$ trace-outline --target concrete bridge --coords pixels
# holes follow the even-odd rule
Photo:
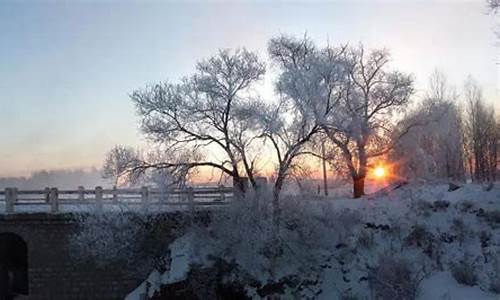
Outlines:
[[[172,189],[166,190],[144,187],[137,189],[104,189],[99,186],[94,189],[86,189],[81,186],[74,190],[63,190],[56,188],[47,188],[40,190],[19,190],[15,188],[7,188],[0,192],[0,213],[47,212],[53,213],[91,211],[102,211],[108,208],[125,207],[132,209],[151,209],[155,211],[160,211],[186,210],[193,211],[198,208],[204,208],[223,205],[229,203],[234,197],[233,188],[221,186],[217,187],[189,187],[182,189]]]
[[[150,270],[140,273],[141,265],[129,266],[120,265],[103,267],[93,262],[82,262],[74,259],[70,245],[70,238],[80,229],[74,214],[65,214],[36,213],[34,214],[22,214],[0,215],[0,265],[7,266],[8,272],[2,272],[0,266],[0,273],[7,274],[4,279],[0,274],[0,286],[9,284],[13,293],[19,296],[14,299],[34,299],[38,300],[55,299],[122,299],[139,284],[144,280]],[[206,222],[211,213],[207,211],[199,211],[194,216],[185,212],[171,212],[155,215],[155,226],[161,223],[161,240],[157,243],[168,244],[177,237],[183,229],[193,222]]]
[[[10,187],[0,192],[0,300],[5,290],[9,290],[21,299],[122,299],[146,277],[147,273],[142,274],[139,270],[141,266],[125,266],[121,265],[101,267],[94,262],[79,263],[69,248],[71,237],[80,230],[75,213],[79,217],[98,212],[111,212],[116,209],[122,210],[126,208],[129,213],[133,214],[138,212],[155,214],[150,225],[160,229],[162,240],[157,243],[167,244],[175,238],[175,233],[194,220],[206,219],[210,212],[208,208],[219,207],[232,201],[233,193],[231,188],[218,187],[214,188],[189,188],[181,190],[162,191],[145,187],[138,189],[104,189],[100,187],[89,190],[80,187],[76,190],[61,190],[54,188],[25,191]]]

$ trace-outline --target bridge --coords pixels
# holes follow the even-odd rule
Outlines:
[[[19,190],[15,188],[8,188],[0,192],[0,292],[8,285],[10,291],[20,296],[15,299],[122,299],[141,282],[147,274],[137,271],[140,266],[128,267],[121,265],[103,267],[92,261],[83,263],[75,260],[70,244],[73,235],[80,230],[75,213],[80,217],[99,211],[112,211],[116,208],[123,209],[124,205],[132,213],[143,211],[154,213],[150,226],[160,228],[162,240],[158,243],[169,243],[192,222],[205,222],[211,216],[211,208],[229,204],[234,197],[232,188],[223,187],[209,188],[191,188],[166,191],[144,187],[137,189],[105,189],[98,187],[92,190],[81,187],[75,190],[62,190],[55,188],[48,188],[40,190]]]
[[[228,203],[234,198],[233,187],[190,187],[183,189],[170,189],[166,190],[144,187],[136,189],[104,189],[98,186],[94,189],[86,189],[81,186],[74,190],[63,190],[48,187],[42,190],[19,190],[15,188],[7,188],[0,192],[0,211],[9,214],[20,212],[45,212],[50,213],[73,212],[95,210],[100,211],[118,206],[126,206],[130,208],[146,208],[163,211],[177,209],[187,209],[193,211],[196,207],[203,208],[215,205],[223,205]]]

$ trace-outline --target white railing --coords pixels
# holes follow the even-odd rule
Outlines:
[[[106,206],[118,205],[122,204],[127,205],[137,205],[145,207],[164,206],[182,206],[190,210],[194,210],[196,206],[203,207],[214,205],[221,205],[229,203],[233,198],[233,189],[229,187],[190,187],[183,189],[172,189],[164,191],[157,189],[145,187],[134,189],[103,189],[101,186],[91,190],[80,187],[76,190],[60,190],[57,188],[46,188],[42,190],[19,190],[16,188],[7,188],[3,191],[0,191],[0,203],[5,205],[5,213],[12,213],[24,211],[20,207],[35,206],[42,206],[47,207],[47,211],[54,213],[60,212],[60,206],[73,205],[79,206],[92,205],[98,210],[102,210]]]

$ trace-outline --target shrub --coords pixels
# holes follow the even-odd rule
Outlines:
[[[74,216],[78,224],[78,230],[71,236],[69,245],[76,261],[83,263],[92,262],[101,267],[118,264],[135,268],[139,267],[145,269],[139,271],[149,271],[152,267],[160,271],[163,267],[163,257],[170,241],[175,237],[175,232],[178,228],[162,220],[162,216],[146,212],[132,211],[125,208],[119,211],[91,212]]]
[[[433,203],[433,207],[434,211],[444,211],[449,207],[450,203],[450,202],[443,200],[438,200]]]
[[[496,228],[500,226],[500,210],[496,210],[492,211],[486,211],[481,214],[481,216],[491,227]]]
[[[249,271],[255,277],[264,272],[272,265],[271,260],[274,258],[268,256],[280,253],[279,245],[272,246],[275,240],[273,219],[271,207],[266,203],[265,199],[256,196],[249,196],[241,201],[234,201],[230,207],[214,215],[210,228],[211,233],[216,244],[215,255],[222,258],[234,259],[241,269]],[[262,257],[264,253],[267,257]]]
[[[463,260],[457,263],[452,263],[451,268],[451,272],[453,276],[457,282],[464,285],[473,286],[477,284],[478,280],[475,267],[473,263],[468,258],[464,258]]]
[[[468,212],[474,207],[474,203],[471,201],[466,200],[459,203],[460,211],[464,213]]]
[[[493,253],[492,262],[492,266],[493,266],[492,270],[488,273],[489,283],[489,290],[494,293],[499,294],[500,294],[500,252],[498,251]]]
[[[406,244],[409,245],[415,245],[419,247],[421,247],[428,246],[433,240],[433,236],[431,232],[429,232],[425,226],[417,224],[418,225],[413,226],[412,229],[408,235],[405,239]]]
[[[398,299],[402,300],[415,299],[418,286],[420,279],[412,272],[412,268],[410,264],[407,260],[387,255],[384,255],[379,258],[377,265],[369,270],[369,285],[376,299]]]
[[[481,247],[484,248],[488,247],[492,236],[491,232],[489,232],[484,230],[482,231],[481,231],[479,235],[479,239],[481,244]]]
[[[452,221],[451,230],[456,233],[460,245],[462,245],[464,242],[466,238],[469,233],[469,231],[462,219],[456,218],[455,217]]]
[[[433,208],[432,204],[424,200],[420,199],[412,203],[413,209],[416,210],[416,214],[419,215],[423,215],[426,217],[430,216],[430,214]]]
[[[211,299],[227,300],[238,299],[252,299],[246,295],[245,286],[250,280],[244,276],[233,262],[229,263],[220,259],[216,259],[211,267],[195,264],[191,265],[185,280],[165,285],[150,300],[169,299],[190,299],[194,300]]]
[[[293,268],[303,264],[307,267],[313,268],[319,265],[319,255],[311,255],[311,251],[322,249],[332,235],[327,233],[324,224],[312,215],[308,209],[304,209],[305,201],[295,201],[288,199],[283,199],[279,228],[275,227],[270,199],[268,194],[260,194],[258,195],[248,195],[244,201],[236,201],[229,208],[214,215],[210,228],[210,232],[213,238],[215,255],[222,258],[234,260],[241,269],[247,272],[252,276],[259,278],[273,277],[275,272],[283,266],[279,265],[292,257],[294,265],[287,261],[287,267]]]
[[[358,300],[359,298],[350,290],[345,290],[347,291],[343,291],[340,296],[340,300]]]
[[[500,277],[498,277],[494,279],[496,280],[490,282],[490,291],[497,294],[500,294]]]
[[[363,248],[366,249],[371,249],[374,245],[374,239],[373,234],[369,232],[366,230],[361,230],[359,235],[357,241],[358,246]]]

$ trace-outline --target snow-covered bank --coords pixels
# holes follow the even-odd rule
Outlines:
[[[481,290],[478,286],[465,286],[457,283],[450,272],[438,272],[423,280],[420,286],[420,292],[417,298],[419,300],[441,300],[445,299],[462,300],[469,300],[473,299],[478,300],[498,300],[499,295],[494,295]]]
[[[164,285],[177,282],[185,279],[189,270],[190,265],[196,262],[196,257],[194,256],[192,238],[193,240],[193,234],[187,234],[175,240],[169,247],[167,258],[171,262],[167,265],[167,269],[162,273],[154,269],[149,275],[148,278],[126,297],[125,300],[142,300],[144,295],[151,297],[156,293],[160,291],[161,286]]]
[[[285,299],[297,298],[324,299],[495,299],[500,291],[500,189],[498,185],[488,192],[483,186],[470,184],[450,193],[447,185],[423,185],[409,184],[384,196],[355,199],[317,199],[313,201],[296,197],[284,198],[282,221],[278,236],[273,235],[270,217],[263,199],[257,199],[257,203],[235,208],[215,218],[209,228],[198,228],[170,245],[172,261],[169,270],[163,273],[153,272],[148,279],[129,296],[130,300],[147,290],[150,297],[157,291],[156,299],[161,299],[161,287],[176,281],[185,280],[191,263],[210,265],[212,260],[207,259],[207,255],[235,263],[237,267],[237,275],[228,271],[225,280],[236,280],[245,285],[248,296],[256,300],[271,295],[279,295]],[[204,280],[196,277],[200,292],[203,292]]]

